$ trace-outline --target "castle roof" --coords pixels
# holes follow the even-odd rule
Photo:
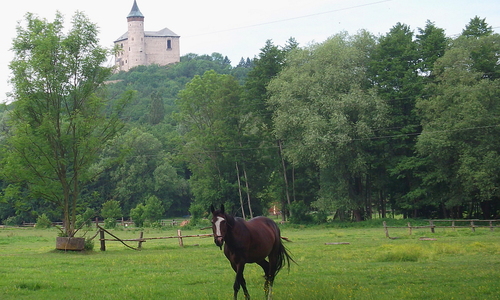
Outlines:
[[[144,18],[144,16],[140,11],[136,2],[136,0],[134,0],[134,3],[132,8],[128,16],[126,17],[129,18],[136,17],[140,17]]]
[[[168,28],[164,28],[164,29],[157,31],[145,31],[144,34],[145,37],[181,37],[169,29]],[[126,32],[118,38],[115,42],[123,41],[128,39],[128,32]]]

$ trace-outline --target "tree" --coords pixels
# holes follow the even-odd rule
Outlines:
[[[430,40],[422,38],[421,46],[415,41],[413,31],[405,24],[397,23],[387,34],[379,38],[378,43],[372,53],[369,68],[369,74],[372,83],[377,90],[377,94],[389,104],[388,127],[377,132],[379,136],[392,138],[382,138],[375,146],[376,150],[380,155],[378,160],[380,183],[378,188],[381,192],[380,199],[381,207],[385,207],[384,199],[388,199],[393,205],[392,209],[401,208],[393,206],[397,203],[405,202],[405,213],[411,213],[415,214],[420,206],[419,199],[406,197],[419,182],[413,175],[412,169],[407,169],[410,165],[406,162],[413,157],[416,138],[420,131],[420,120],[415,111],[415,103],[422,93],[424,85],[424,77],[420,74],[428,68],[424,57],[425,53],[433,53],[428,48]]]
[[[25,28],[20,23],[17,28],[17,36],[13,42],[14,58],[10,65],[13,75],[12,81],[14,88],[13,96],[15,100],[11,123],[12,129],[8,138],[3,161],[5,175],[13,183],[27,183],[31,197],[44,199],[57,205],[61,209],[65,235],[71,237],[76,233],[75,223],[78,208],[82,206],[80,194],[83,186],[98,175],[90,166],[95,162],[100,151],[116,134],[123,127],[119,114],[129,98],[129,94],[106,114],[106,101],[99,93],[105,81],[111,74],[111,68],[101,67],[107,58],[108,52],[99,46],[97,37],[98,29],[83,13],[77,12],[72,19],[72,28],[66,33],[63,27],[63,16],[58,12],[53,22],[37,18],[32,13],[27,13]]]
[[[281,204],[283,212],[282,216],[284,221],[288,211],[287,207],[291,204],[290,185],[290,172],[282,152],[282,142],[275,137],[272,133],[272,109],[267,102],[269,98],[267,87],[269,83],[283,68],[285,64],[286,55],[298,47],[297,43],[294,38],[290,38],[285,46],[281,48],[273,44],[272,40],[267,40],[258,57],[254,61],[254,66],[248,74],[244,87],[243,99],[242,101],[246,109],[242,111],[245,120],[242,125],[242,129],[245,134],[253,136],[253,138],[260,141],[261,147],[261,154],[259,160],[252,160],[259,163],[255,165],[261,168],[259,171],[255,172],[255,176],[261,176],[262,186],[266,186],[267,191],[277,191],[279,199],[282,199]],[[281,176],[273,176],[273,173],[280,169]],[[267,166],[266,172],[261,171]],[[261,192],[261,195],[266,194]]]
[[[121,217],[123,216],[121,211],[120,204],[118,201],[114,200],[110,200],[105,202],[102,206],[101,212],[101,216],[105,219],[105,227],[108,228],[114,228],[116,225],[116,219]]]
[[[462,32],[462,36],[468,37],[479,38],[479,37],[491,35],[493,31],[492,27],[487,24],[486,19],[481,19],[480,17],[476,16],[475,17],[471,19],[469,23],[464,29]]]
[[[156,90],[151,95],[151,100],[149,116],[149,123],[152,125],[156,125],[162,121],[164,121],[163,120],[165,116],[165,106],[161,97]]]
[[[461,217],[465,211],[469,217],[477,217],[480,210],[485,218],[493,218],[500,210],[499,199],[500,175],[500,146],[497,137],[500,133],[498,126],[499,122],[500,108],[498,101],[500,97],[500,83],[498,77],[492,76],[498,63],[496,55],[500,52],[500,35],[492,34],[475,37],[465,35],[454,40],[451,48],[435,64],[436,82],[432,88],[433,96],[428,99],[420,99],[417,104],[423,120],[423,130],[418,139],[417,148],[421,157],[428,161],[428,170],[423,177],[428,196],[438,203],[454,217]],[[476,55],[480,50],[483,55]]]
[[[237,154],[233,150],[238,148],[239,139],[237,135],[238,119],[238,113],[241,89],[235,78],[229,75],[222,75],[212,71],[207,71],[201,76],[195,76],[180,93],[177,102],[179,109],[178,119],[184,134],[185,145],[183,151],[183,156],[188,162],[192,174],[190,181],[196,202],[204,204],[206,208],[213,203],[217,204],[223,201],[233,202],[237,203],[236,179],[234,169]]]
[[[165,211],[161,201],[155,196],[150,196],[145,199],[144,214],[144,220],[148,221],[152,224],[157,223],[161,220]]]
[[[320,196],[315,203],[316,207],[324,211],[352,210],[357,220],[361,221],[369,189],[370,173],[374,159],[372,155],[373,142],[371,138],[375,137],[375,132],[386,124],[385,116],[387,108],[385,103],[371,90],[365,89],[368,85],[367,66],[367,43],[373,43],[373,39],[363,33],[352,37],[343,32],[322,43],[292,52],[287,58],[287,64],[277,77],[269,82],[270,102],[274,110],[274,130],[277,138],[283,140],[285,156],[295,165],[314,163],[320,171],[321,188]]]

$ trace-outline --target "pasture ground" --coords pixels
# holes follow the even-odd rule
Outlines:
[[[386,239],[381,221],[379,228],[290,227],[282,227],[282,235],[294,241],[286,244],[298,264],[291,264],[290,272],[283,270],[277,277],[274,288],[274,299],[482,299],[497,299],[500,294],[500,228],[492,232],[486,228],[476,229],[475,234],[468,229],[437,229],[433,235],[426,229],[414,230],[411,237],[405,229],[391,229],[391,236],[399,236],[399,239]],[[213,243],[212,238],[185,238],[185,248],[180,248],[176,239],[146,241],[142,251],[135,251],[127,248],[118,242],[107,242],[107,252],[100,252],[97,241],[93,251],[81,253],[54,251],[57,230],[43,230],[31,228],[2,228],[0,232],[0,299],[232,299],[232,287],[234,274],[223,254]],[[256,264],[246,266],[245,276],[252,299],[264,299],[262,271]],[[172,236],[176,234],[176,228],[144,229],[144,237]],[[140,230],[129,229],[112,231],[120,238],[138,238]],[[183,230],[183,234],[202,234],[208,231]],[[418,239],[425,236],[438,239],[434,241],[423,241]],[[347,242],[351,244],[329,245],[324,243]]]

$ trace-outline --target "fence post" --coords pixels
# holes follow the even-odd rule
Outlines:
[[[432,220],[429,220],[431,229],[431,233],[435,233],[435,231],[434,227],[435,227]]]
[[[386,221],[383,221],[383,224],[386,237],[389,238],[388,227],[387,229]]]
[[[105,235],[103,230],[101,229],[99,230],[100,238],[100,250],[102,251],[106,251],[105,241],[104,238],[105,240]]]
[[[412,235],[412,228],[410,222],[407,223],[409,230],[409,235]]]
[[[139,238],[140,240],[138,243],[138,248],[140,249],[142,246],[143,241],[142,240],[143,236],[143,232],[141,230]]]
[[[494,231],[493,223],[494,222],[490,220],[489,222],[490,230],[490,231]]]
[[[471,222],[471,229],[474,233],[475,231],[474,221],[471,220],[470,224]]]
[[[179,228],[177,231],[179,243],[180,247],[183,247],[183,243],[181,230]]]

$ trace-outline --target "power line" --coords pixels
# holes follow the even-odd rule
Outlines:
[[[206,35],[222,33],[232,31],[240,30],[250,28],[272,24],[284,22],[305,18],[313,17],[326,14],[349,10],[363,7],[375,5],[387,2],[391,2],[393,0],[382,0],[384,1],[379,1],[343,8],[322,12],[311,14],[294,17],[289,18],[285,19],[271,21],[260,23],[244,26],[237,27],[216,31],[197,34],[191,35],[185,37],[194,37]]]

